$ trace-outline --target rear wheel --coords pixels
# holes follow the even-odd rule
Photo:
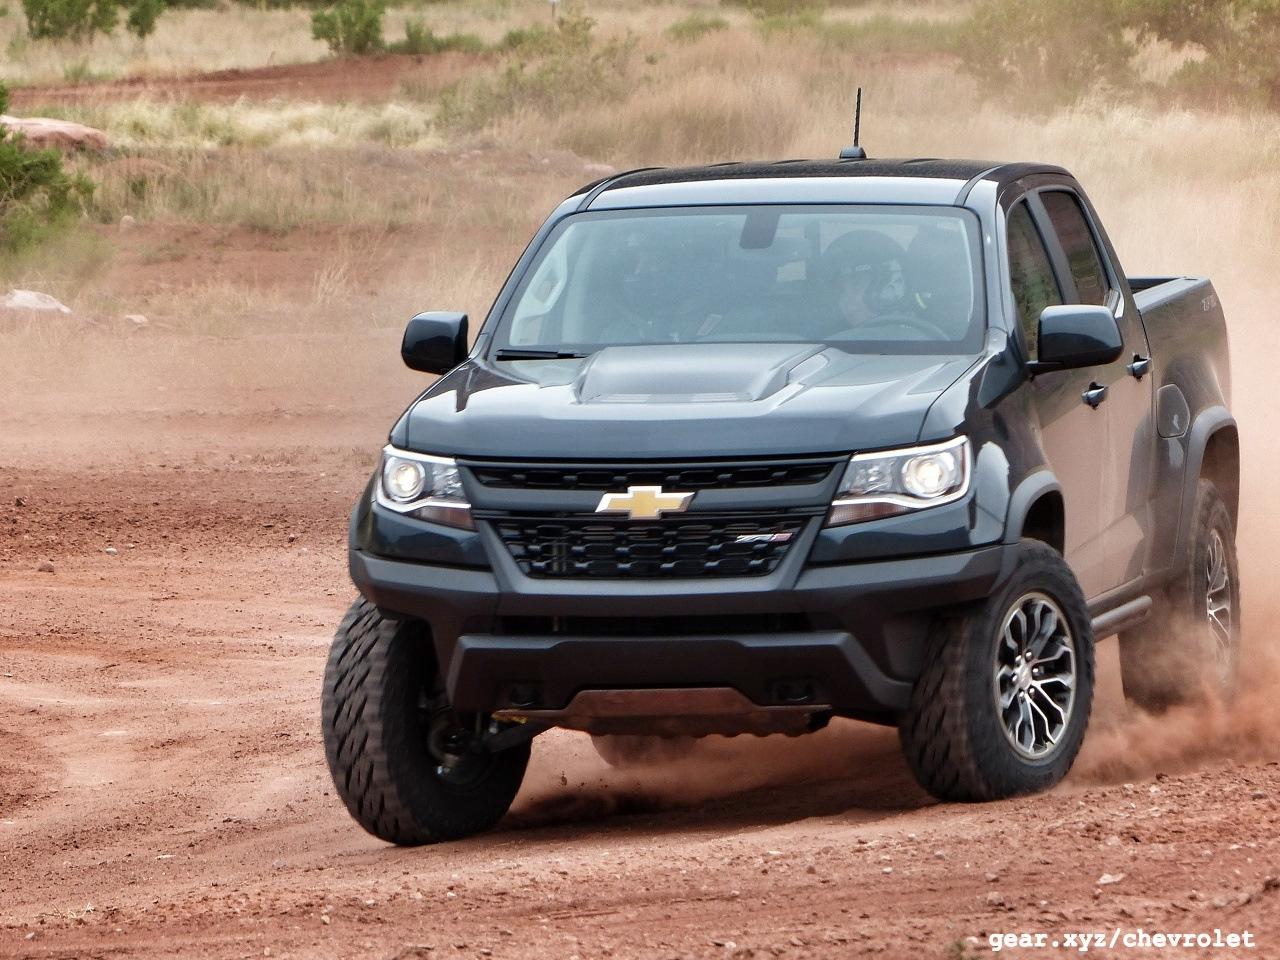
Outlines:
[[[1129,701],[1156,713],[1178,704],[1198,702],[1212,697],[1229,698],[1236,687],[1240,646],[1240,597],[1238,565],[1235,546],[1235,525],[1218,489],[1210,480],[1199,480],[1189,542],[1174,578],[1148,620],[1119,635],[1123,690]]]
[[[1019,555],[1012,576],[993,597],[936,623],[925,665],[899,727],[904,754],[919,783],[933,795],[944,800],[985,801],[1047,789],[1067,775],[1083,740],[1092,703],[1094,663],[1091,623],[1080,588],[1062,556],[1044,543],[1026,540],[1017,546]]]
[[[506,813],[520,786],[530,754],[529,742],[493,754],[484,749],[487,717],[455,713],[449,706],[434,660],[434,652],[423,623],[384,618],[373,605],[361,599],[352,606],[336,633],[326,668],[323,691],[322,725],[327,760],[338,792],[353,817],[371,834],[397,845],[416,845],[464,837],[491,828]]]

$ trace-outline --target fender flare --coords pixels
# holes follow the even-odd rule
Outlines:
[[[1055,475],[1047,468],[1042,468],[1030,474],[1022,480],[1011,494],[1006,518],[1003,542],[1007,544],[1017,543],[1021,537],[1027,516],[1035,502],[1044,494],[1056,492],[1061,496],[1062,488]]]
[[[1224,405],[1216,405],[1205,409],[1197,415],[1188,433],[1186,445],[1186,462],[1179,508],[1179,518],[1173,556],[1180,557],[1185,549],[1190,532],[1197,490],[1202,471],[1205,452],[1212,437],[1225,428],[1237,428],[1237,422]]]

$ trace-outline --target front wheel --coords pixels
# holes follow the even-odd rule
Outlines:
[[[994,596],[935,624],[925,666],[898,729],[907,761],[920,784],[940,800],[986,801],[1045,790],[1060,781],[1069,770],[1083,741],[1093,697],[1094,657],[1091,623],[1081,590],[1063,557],[1046,544],[1025,539],[1019,545],[1013,574]]]
[[[484,749],[485,717],[455,714],[446,701],[426,627],[417,621],[385,619],[373,604],[361,599],[351,607],[335,635],[326,669],[323,688],[322,725],[326,756],[336,789],[355,820],[371,834],[397,845],[416,845],[461,838],[493,827],[505,814],[520,787],[530,754],[528,741],[493,754]]]

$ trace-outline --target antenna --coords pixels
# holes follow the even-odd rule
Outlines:
[[[860,138],[860,122],[862,98],[862,87],[857,87],[852,145],[841,150],[839,159],[866,159],[866,151],[859,145]]]

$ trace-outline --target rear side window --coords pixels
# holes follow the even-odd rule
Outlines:
[[[1061,304],[1062,299],[1046,248],[1032,220],[1025,203],[1019,203],[1009,215],[1007,225],[1010,277],[1014,300],[1030,358],[1038,357],[1038,328],[1040,314],[1046,307]]]
[[[1110,285],[1094,238],[1079,202],[1073,194],[1063,191],[1047,191],[1039,194],[1065,253],[1081,304],[1102,305],[1106,303]]]

